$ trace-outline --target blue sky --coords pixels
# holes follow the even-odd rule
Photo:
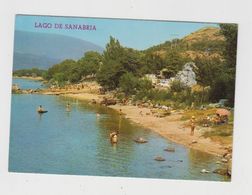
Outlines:
[[[108,41],[110,36],[112,36],[119,40],[122,45],[128,47],[136,49],[145,49],[154,45],[156,45],[175,38],[181,38],[201,28],[212,26],[218,27],[218,24],[208,23],[178,22],[164,21],[139,20],[117,19],[86,18],[68,17],[40,16],[18,15],[17,14],[15,24],[15,29],[18,30],[33,32],[48,33],[59,34],[73,37],[82,39],[96,44],[104,48]],[[97,31],[69,30],[65,29],[45,28],[35,28],[35,23],[48,23],[55,24],[53,23],[70,24],[79,24],[81,25],[86,24],[91,25],[95,25]]]

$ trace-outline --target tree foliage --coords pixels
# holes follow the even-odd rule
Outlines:
[[[34,77],[38,77],[43,76],[43,74],[47,71],[45,70],[44,70],[36,68],[33,68],[29,69],[22,69],[13,71],[13,75],[16,76],[21,76],[19,77],[23,76]]]
[[[63,84],[67,82],[72,83],[77,83],[88,78],[94,78],[103,87],[109,90],[119,89],[127,96],[134,95],[136,99],[149,99],[157,101],[164,101],[171,100],[176,102],[189,104],[194,101],[202,102],[203,96],[205,96],[204,92],[194,92],[182,83],[177,81],[173,82],[169,90],[165,91],[154,89],[150,80],[143,79],[145,74],[154,74],[157,76],[161,75],[167,78],[175,76],[182,68],[184,64],[192,60],[186,57],[183,52],[188,51],[213,52],[223,52],[223,58],[217,57],[215,58],[204,55],[193,59],[198,69],[196,70],[196,79],[199,84],[204,87],[210,86],[210,91],[209,95],[210,101],[217,101],[222,98],[229,98],[232,106],[234,97],[234,89],[237,41],[237,26],[232,24],[220,24],[220,32],[225,38],[225,42],[222,40],[211,41],[202,39],[203,40],[190,43],[177,39],[171,40],[143,51],[139,51],[131,48],[123,47],[117,39],[111,37],[102,54],[92,51],[86,52],[83,57],[76,61],[69,59],[65,60],[60,63],[53,66],[43,73],[43,77],[51,82],[59,84]],[[23,74],[28,74],[29,71],[19,71]]]

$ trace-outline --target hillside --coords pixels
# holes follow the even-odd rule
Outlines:
[[[186,36],[181,40],[184,42],[186,42],[192,44],[197,42],[210,41],[223,41],[225,40],[224,36],[220,34],[220,30],[219,28],[211,27],[207,27],[209,28],[204,28],[194,32]]]
[[[30,68],[35,67],[39,68],[46,69],[54,64],[59,62],[65,59],[78,59],[83,56],[84,53],[88,51],[93,51],[102,52],[103,48],[90,42],[75,38],[62,35],[53,34],[45,33],[39,33],[20,31],[15,31],[15,39],[14,52],[13,67],[15,70],[18,69]]]
[[[147,52],[151,52],[156,53],[161,56],[164,57],[168,53],[172,51],[176,51],[181,54],[181,56],[189,58],[193,60],[197,57],[200,58],[217,58],[222,59],[222,53],[225,41],[225,40],[224,36],[220,34],[220,29],[216,27],[209,27],[201,29],[200,29],[188,35],[181,39],[175,39],[170,41],[166,41],[166,42],[159,45],[154,46],[144,51]]]

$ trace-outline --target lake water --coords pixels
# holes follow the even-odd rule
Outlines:
[[[85,102],[59,96],[33,95],[27,95],[13,94],[12,99],[10,141],[9,158],[9,172],[39,173],[61,174],[82,175],[109,176],[132,177],[157,178],[182,179],[224,181],[229,181],[229,178],[212,173],[204,174],[200,173],[203,168],[211,171],[221,166],[214,163],[218,160],[215,156],[194,150],[185,148],[184,146],[171,142],[151,131],[138,126],[127,119],[119,116],[117,112],[109,108],[101,106],[91,105]],[[119,141],[117,145],[111,145],[109,138],[109,133],[111,129],[120,129]],[[13,83],[15,82],[19,84],[21,88],[34,85],[34,81],[14,79]],[[145,144],[137,144],[132,140],[139,136],[146,138],[149,142]],[[36,112],[38,105],[43,105],[44,108],[48,110],[48,113],[40,115]],[[176,152],[170,153],[162,150],[168,146],[174,147]],[[166,161],[160,162],[154,160],[155,156],[160,156],[165,157]],[[71,103],[71,112],[66,112],[66,104]],[[100,117],[96,117],[96,113],[100,113]]]
[[[14,84],[18,84],[18,86],[22,89],[33,89],[44,88],[44,84],[43,86],[42,83],[40,81],[32,80],[27,79],[15,78],[12,83]]]

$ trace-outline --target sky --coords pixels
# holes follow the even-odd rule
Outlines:
[[[15,26],[15,30],[27,31],[31,32],[50,33],[64,35],[81,39],[87,41],[91,42],[104,48],[108,42],[111,35],[120,41],[119,42],[124,46],[140,50],[146,49],[150,47],[164,42],[170,40],[177,38],[181,38],[199,29],[206,27],[218,27],[218,24],[208,23],[186,22],[163,21],[143,20],[121,19],[92,18],[69,17],[44,16],[16,15]],[[72,30],[66,29],[63,27],[67,24],[90,25],[95,26],[96,30]],[[45,23],[53,26],[50,28],[41,28],[40,25]],[[54,23],[62,24],[63,28],[62,29],[58,29],[54,27]]]

